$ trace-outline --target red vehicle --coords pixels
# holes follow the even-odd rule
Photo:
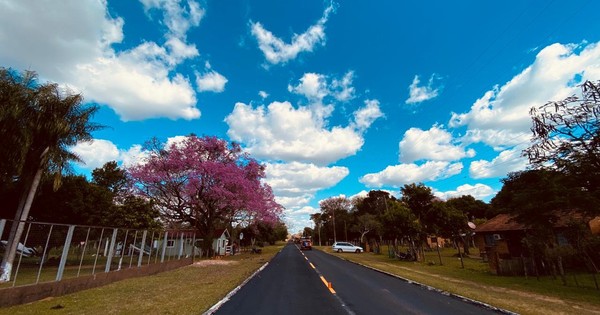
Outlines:
[[[312,244],[311,240],[307,239],[302,239],[300,242],[300,249],[303,250],[312,250]]]

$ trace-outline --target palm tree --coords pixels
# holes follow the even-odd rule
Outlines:
[[[70,147],[82,141],[88,141],[92,139],[91,132],[100,129],[100,125],[94,124],[89,121],[98,108],[94,106],[82,106],[83,97],[79,94],[74,94],[69,91],[64,91],[55,83],[37,84],[35,72],[26,72],[21,76],[10,70],[2,69],[3,73],[0,79],[8,78],[12,81],[0,83],[0,88],[11,88],[6,91],[0,89],[1,100],[6,102],[0,106],[9,108],[0,113],[4,114],[12,110],[13,116],[0,118],[10,124],[15,134],[3,129],[0,137],[7,139],[16,136],[20,142],[19,154],[15,161],[19,171],[15,174],[20,195],[19,203],[15,215],[15,221],[11,227],[7,246],[2,260],[0,281],[9,281],[18,243],[21,237],[29,211],[42,176],[46,172],[54,176],[56,188],[60,183],[60,176],[64,168],[72,161],[80,161],[79,157],[69,151]]]

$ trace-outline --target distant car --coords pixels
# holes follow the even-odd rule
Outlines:
[[[360,253],[364,251],[362,247],[356,246],[350,243],[346,242],[335,242],[332,247],[333,251],[342,252],[351,252]]]
[[[303,250],[312,250],[312,242],[309,240],[302,240],[300,243],[300,249]]]
[[[21,253],[23,257],[30,257],[34,256],[38,254],[36,249],[34,248],[24,246],[23,244],[19,242],[16,251],[17,255],[21,255]],[[4,240],[3,240],[1,241],[0,242],[0,249],[4,250],[6,247],[8,242]]]

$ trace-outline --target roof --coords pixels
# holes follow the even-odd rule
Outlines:
[[[512,215],[506,214],[499,214],[486,222],[476,227],[475,232],[484,232],[507,231],[514,231],[527,230],[526,226],[522,224],[517,222]]]
[[[475,228],[475,232],[486,232],[509,231],[521,231],[529,229],[527,225],[517,222],[516,216],[508,214],[500,214]],[[572,221],[589,222],[590,218],[585,216],[580,212],[572,210],[570,211],[555,211],[553,214],[557,219],[553,226],[556,228],[567,227]]]
[[[225,233],[225,238],[229,238],[230,236],[230,235],[227,229],[216,229],[214,233],[214,236],[218,238],[221,238]]]

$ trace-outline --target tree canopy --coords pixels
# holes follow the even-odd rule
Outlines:
[[[28,71],[20,74],[11,69],[0,68],[0,138],[3,142],[0,158],[0,185],[15,185],[19,200],[15,214],[15,221],[23,221],[27,218],[39,184],[44,174],[53,174],[55,187],[59,184],[63,169],[67,167],[71,161],[79,161],[79,157],[68,150],[79,142],[91,139],[91,133],[102,127],[89,121],[97,110],[96,106],[83,105],[83,97],[62,88],[56,83],[39,83],[35,72]],[[9,233],[8,246],[3,256],[1,281],[9,281],[17,245],[24,228],[24,224],[13,224]]]
[[[533,137],[531,146],[524,151],[530,162],[535,168],[555,170],[567,176],[563,179],[563,185],[574,191],[578,191],[578,198],[572,200],[572,206],[584,211],[600,214],[600,82],[585,81],[581,86],[581,96],[574,95],[559,101],[552,101],[538,108],[532,108],[530,112],[533,123],[532,131]]]
[[[242,220],[250,223],[255,221],[276,222],[283,208],[275,201],[270,187],[262,181],[265,175],[263,166],[241,150],[240,146],[215,137],[189,135],[179,142],[170,144],[162,143],[155,139],[149,142],[145,148],[148,155],[144,161],[127,169],[129,177],[137,194],[153,201],[166,221],[176,223],[188,223],[206,235],[204,247],[210,251],[214,229],[219,225],[225,226],[236,220]]]

